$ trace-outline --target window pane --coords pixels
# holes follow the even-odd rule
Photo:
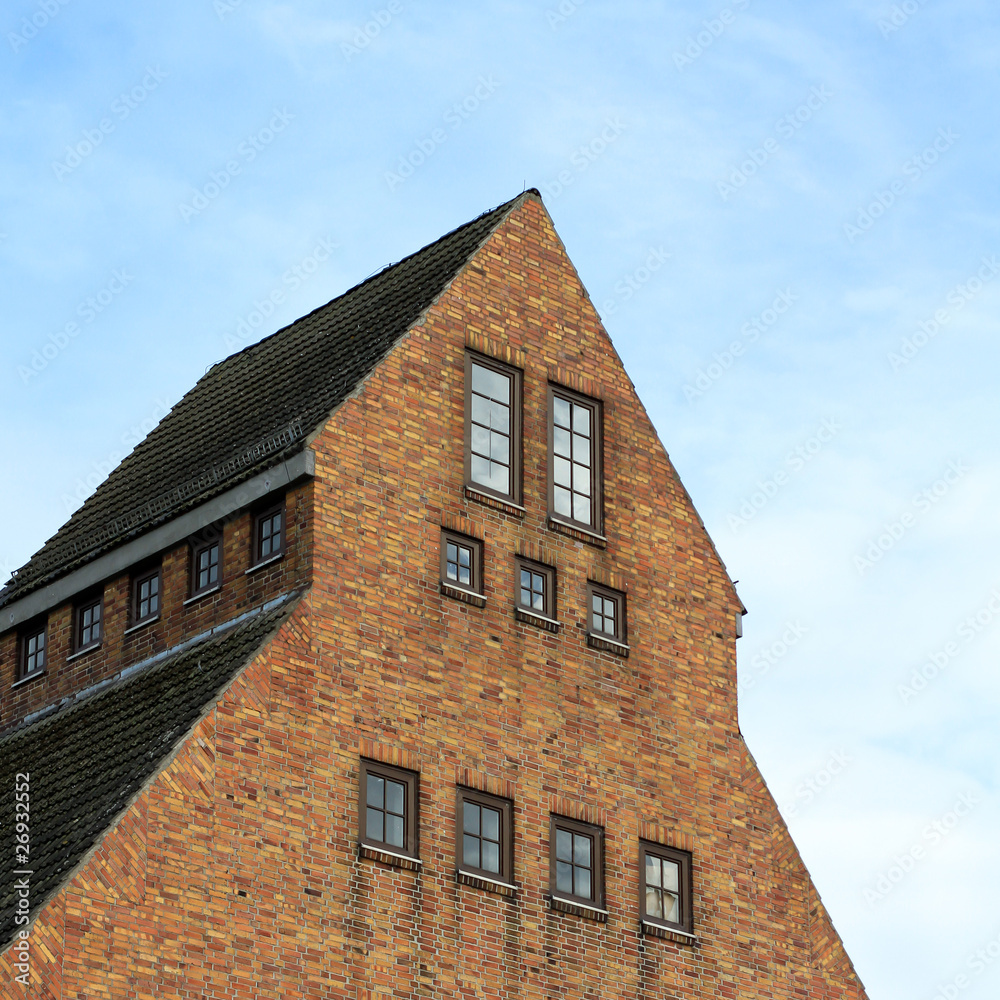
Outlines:
[[[657,889],[648,886],[645,891],[645,910],[647,916],[656,919],[663,919],[663,915],[660,894]]]
[[[510,408],[503,404],[495,402],[491,404],[491,421],[490,425],[493,430],[505,433],[509,433],[510,425]]]
[[[591,492],[591,481],[590,470],[582,465],[573,464],[573,489],[584,496],[590,497]]]
[[[499,841],[500,815],[499,811],[485,806],[482,810],[482,836],[493,841]]]
[[[403,784],[395,781],[387,780],[385,784],[386,790],[386,807],[388,811],[402,815],[404,811],[404,799],[405,789]]]
[[[387,814],[385,818],[386,834],[384,840],[389,845],[401,848],[404,846],[403,825],[403,817],[390,814]]]
[[[463,546],[457,546],[458,560],[459,565],[463,567],[469,567],[471,563],[471,549]]]
[[[553,472],[554,482],[560,486],[567,487],[571,486],[571,463],[566,459],[556,456],[553,458]]]
[[[599,595],[595,594],[592,597],[592,609],[596,614],[600,614],[603,610],[602,599]]]
[[[660,860],[652,855],[647,854],[645,861],[645,881],[648,886],[661,886]]]
[[[677,894],[679,887],[679,865],[665,860],[662,862],[663,870],[663,887]]]
[[[575,894],[581,897],[588,899],[592,898],[591,885],[591,874],[588,868],[575,868],[576,878],[576,887]]]
[[[558,427],[553,427],[553,447],[555,454],[569,458],[570,456],[570,434],[568,431]]]
[[[473,363],[472,368],[472,387],[474,392],[483,394],[501,402],[509,403],[510,397],[510,379],[506,376],[489,368]]]
[[[383,814],[380,810],[368,807],[367,811],[366,830],[367,838],[377,841],[384,841]]]
[[[479,866],[483,869],[495,873],[500,873],[499,844],[484,840],[482,843],[482,860]]]
[[[473,453],[486,456],[489,456],[491,434],[489,430],[474,423],[472,427],[471,444]]]
[[[590,410],[586,407],[578,405],[573,405],[573,429],[574,433],[590,437]]]
[[[491,488],[500,493],[509,494],[510,488],[509,468],[505,465],[501,464],[493,463],[492,469]]]
[[[557,859],[565,861],[572,861],[572,842],[573,838],[571,833],[565,830],[557,829],[556,834],[556,845]]]
[[[478,837],[464,833],[463,838],[463,863],[470,866],[480,868],[480,841]]]
[[[384,805],[384,779],[375,775],[368,774],[367,779],[367,805],[382,808]]]
[[[560,486],[554,486],[554,509],[557,514],[563,515],[568,517],[572,517],[571,497],[571,493],[567,490]]]
[[[573,839],[573,848],[574,854],[573,859],[575,864],[590,867],[591,863],[591,842],[590,838],[585,836],[575,835]]]
[[[583,497],[576,493],[573,504],[574,508],[573,518],[584,524],[591,524],[591,506],[589,498]]]
[[[520,574],[521,588],[530,589],[531,585],[531,579],[532,575],[531,572],[525,569],[521,569]]]
[[[664,919],[673,922],[679,922],[679,897],[669,892],[664,892],[663,897]]]
[[[520,601],[522,606],[527,607],[532,607],[532,594],[528,589],[522,588],[520,592]]]
[[[490,456],[493,461],[509,464],[509,439],[506,435],[495,432],[491,434],[491,443]]]
[[[590,443],[589,439],[576,434],[573,434],[573,452],[572,457],[574,461],[589,467],[590,463]]]
[[[553,400],[553,412],[555,425],[568,428],[570,427],[570,406],[569,402],[554,395]]]
[[[557,861],[556,868],[556,887],[558,891],[573,894],[573,866],[569,862]]]
[[[544,594],[536,592],[533,596],[531,605],[534,610],[544,611]]]
[[[474,393],[472,396],[472,420],[486,427],[490,426],[490,413],[491,405],[488,400]]]
[[[464,832],[478,835],[480,831],[480,808],[476,803],[464,802],[463,807],[464,814],[463,821],[463,828]]]
[[[491,464],[489,460],[473,453],[471,460],[471,477],[474,482],[489,486],[492,478]]]

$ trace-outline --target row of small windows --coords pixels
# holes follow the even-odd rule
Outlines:
[[[222,540],[198,540],[191,545],[190,600],[211,593],[221,588],[222,572]],[[136,627],[157,620],[161,609],[161,566],[141,568],[133,574],[130,597],[129,628]],[[93,594],[76,600],[73,613],[71,653],[75,655],[99,647],[103,636],[103,594]],[[254,515],[253,567],[281,556],[284,551],[284,503]],[[21,631],[18,670],[18,681],[43,672],[46,665],[47,622],[36,621]]]
[[[466,478],[470,486],[518,506],[521,502],[521,447],[522,372],[486,356],[466,355]],[[602,505],[601,490],[601,457],[602,415],[600,403],[559,386],[549,386],[549,516],[598,534],[601,530]]]
[[[360,846],[363,854],[386,862],[418,860],[418,773],[370,760],[362,759],[360,772],[361,810]],[[456,868],[458,875],[486,881],[487,886],[515,890],[513,808],[511,800],[460,786],[456,790]],[[604,879],[604,830],[599,826],[552,813],[549,840],[550,861],[549,898],[554,908],[568,909],[601,919],[607,915]],[[645,924],[690,935],[692,931],[691,853],[642,839],[638,861],[640,881],[640,918]]]
[[[443,590],[453,596],[470,596],[483,600],[483,541],[443,529],[441,545],[441,580]],[[515,609],[531,618],[536,616],[556,626],[556,571],[554,567],[544,565],[519,557],[516,564],[515,595]],[[588,635],[626,646],[626,594],[590,580],[587,585]]]

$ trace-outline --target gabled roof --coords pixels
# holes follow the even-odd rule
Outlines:
[[[528,194],[538,194],[533,188],[387,268],[289,326],[213,366],[55,534],[18,572],[0,594],[0,606],[23,596],[54,579],[301,451],[308,435],[326,420],[331,411],[349,396],[438,297],[499,224]]]
[[[183,647],[86,697],[0,738],[0,786],[8,791],[0,797],[0,830],[13,830],[15,773],[30,773],[30,855],[29,859],[31,916],[40,910],[119,814],[238,671],[252,660],[299,603],[292,595],[223,627],[200,641],[185,643]],[[13,940],[16,903],[14,864],[6,862],[0,869],[0,951]]]

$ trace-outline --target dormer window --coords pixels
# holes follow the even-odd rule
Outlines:
[[[103,633],[103,597],[99,595],[83,601],[76,607],[75,614],[74,644],[76,653],[99,646]]]
[[[257,514],[254,520],[254,565],[276,558],[284,552],[284,504],[283,502]]]
[[[217,541],[200,543],[192,549],[192,597],[211,592],[219,588],[221,584],[221,543]]]
[[[46,664],[46,624],[42,622],[26,629],[21,636],[18,675],[19,680],[43,672]]]
[[[160,567],[145,571],[136,575],[133,581],[132,598],[132,620],[135,625],[154,620],[159,617],[160,607]]]

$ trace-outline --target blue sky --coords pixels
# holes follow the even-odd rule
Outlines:
[[[1000,16],[987,0],[619,2],[339,3],[199,0],[156,6],[75,0],[11,0],[0,16],[0,254],[4,469],[0,573],[16,569],[212,362],[328,300],[381,267],[530,186],[536,185],[750,611],[740,645],[741,725],[873,1000],[931,1000],[949,984],[965,999],[997,996],[1000,964],[975,957],[1000,941],[996,855],[1000,618],[1000,475],[996,375],[1000,355],[996,95]],[[267,321],[250,328],[255,305],[277,290],[286,294]]]

